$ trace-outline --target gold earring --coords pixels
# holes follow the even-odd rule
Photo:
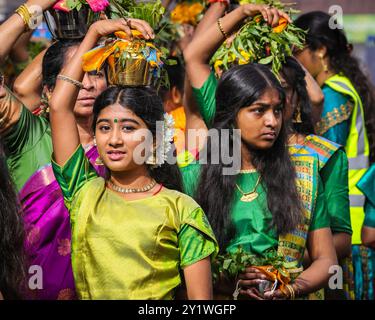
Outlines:
[[[294,113],[293,122],[294,123],[302,123],[301,114],[301,110],[300,105],[298,105]]]
[[[325,73],[328,73],[328,67],[324,60],[324,57],[322,53],[321,54],[320,52],[319,57],[323,66],[323,69]]]

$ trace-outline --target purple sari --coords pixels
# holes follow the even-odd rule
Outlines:
[[[40,266],[43,273],[43,277],[42,281],[43,289],[30,289],[27,282],[27,287],[26,298],[31,299],[54,300],[67,300],[76,299],[75,289],[71,261],[71,233],[69,213],[64,204],[64,200],[60,187],[55,178],[50,163],[36,172],[26,183],[20,192],[20,200],[23,206],[26,235],[25,247],[29,266],[35,265]],[[92,147],[85,154],[100,176],[105,176],[105,166],[95,163],[99,156],[96,147]],[[28,275],[28,279],[35,274],[35,271]]]

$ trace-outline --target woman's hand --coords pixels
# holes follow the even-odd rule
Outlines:
[[[245,272],[239,275],[239,281],[238,286],[242,288],[239,293],[246,296],[248,296],[253,299],[259,300],[263,300],[264,299],[263,295],[259,292],[259,284],[264,280],[268,280],[268,279],[262,272],[255,268],[249,267],[245,269]]]
[[[272,7],[266,5],[246,4],[241,6],[244,16],[247,16],[252,17],[260,13],[263,17],[266,22],[273,27],[277,26],[281,17],[285,18],[290,24],[292,21],[288,14],[282,11]]]
[[[264,299],[269,300],[284,300],[289,299],[289,296],[284,294],[280,289],[279,290],[275,290],[272,294],[271,291],[269,291],[264,293]]]
[[[37,6],[41,7],[43,11],[53,6],[57,1],[55,0],[28,0],[26,3],[27,7],[30,8],[32,6]]]
[[[94,32],[98,38],[106,36],[118,31],[122,31],[126,33],[131,40],[133,37],[131,30],[133,29],[137,30],[142,33],[143,37],[146,39],[154,39],[155,35],[153,30],[149,24],[145,21],[138,19],[117,19],[115,20],[110,19],[106,20],[101,20],[94,23],[90,26],[90,32]]]
[[[264,295],[265,299],[270,300],[282,300],[291,299],[291,292],[287,289],[288,294],[283,293],[279,288],[278,290],[275,290],[272,294],[270,291],[265,293]],[[294,292],[294,296],[293,299],[299,296],[299,291],[297,283],[292,283],[294,284],[289,284],[289,285]]]

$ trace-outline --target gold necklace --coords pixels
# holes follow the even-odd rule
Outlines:
[[[255,169],[242,169],[244,170],[240,170],[240,171],[241,174],[254,173],[258,171]]]
[[[143,187],[139,188],[125,188],[118,186],[111,181],[108,181],[108,183],[111,187],[114,190],[118,192],[127,194],[130,193],[139,193],[146,192],[152,189],[156,185],[156,181],[153,179],[151,183]]]
[[[253,190],[249,192],[245,192],[236,184],[237,189],[242,193],[242,196],[240,200],[244,202],[251,202],[256,199],[259,195],[256,191],[256,189],[260,182],[261,178],[261,176],[259,176],[254,188],[253,189]]]

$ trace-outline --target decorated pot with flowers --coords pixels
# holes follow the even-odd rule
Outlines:
[[[44,13],[44,16],[49,29],[55,39],[79,39],[84,37],[92,23],[99,19],[101,12],[106,9],[109,4],[108,0],[59,0],[52,8]]]
[[[98,47],[85,54],[83,58],[83,67],[84,71],[88,72],[107,67],[109,83],[114,85],[133,86],[146,86],[151,85],[152,80],[160,77],[163,64],[162,60],[163,52],[157,48],[153,43],[145,40],[140,32],[133,30],[133,38],[131,41],[125,32],[115,32],[115,38],[108,40],[106,44]]]

